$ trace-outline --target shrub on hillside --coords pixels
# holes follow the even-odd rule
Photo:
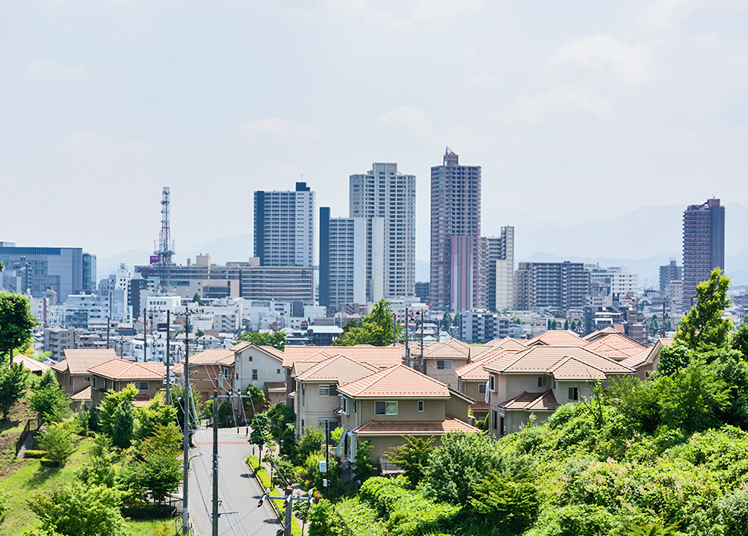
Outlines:
[[[44,450],[28,450],[24,451],[24,458],[26,458],[39,459],[44,457],[46,453]]]

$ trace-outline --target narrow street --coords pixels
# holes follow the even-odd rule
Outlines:
[[[281,525],[267,501],[258,509],[258,503],[262,494],[260,486],[252,476],[244,461],[251,452],[251,447],[243,433],[237,435],[236,428],[219,429],[219,487],[218,496],[220,503],[219,536],[275,536]],[[193,528],[197,536],[211,536],[212,490],[212,429],[203,429],[196,433],[192,440],[195,446],[190,456],[203,455],[192,459],[189,486],[190,494],[189,507]]]

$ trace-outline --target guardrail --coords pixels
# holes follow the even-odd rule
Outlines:
[[[39,430],[41,424],[40,420],[36,419],[29,419],[26,423],[24,429],[16,442],[15,447],[15,455],[17,456],[19,452],[24,444],[27,438],[31,433]],[[32,422],[36,421],[36,427],[32,431]]]

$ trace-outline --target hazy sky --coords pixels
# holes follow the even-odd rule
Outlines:
[[[24,245],[77,245],[102,257],[133,248],[150,249],[158,233],[161,187],[170,186],[172,194],[172,232],[178,248],[220,237],[252,234],[252,191],[259,189],[290,189],[301,176],[317,191],[318,206],[331,206],[334,217],[348,215],[348,175],[368,171],[373,161],[398,162],[401,171],[417,175],[418,259],[428,260],[429,167],[440,164],[446,144],[459,154],[462,163],[483,166],[483,234],[497,234],[501,225],[531,226],[572,224],[596,217],[615,217],[641,206],[697,203],[713,195],[727,202],[748,202],[748,32],[748,1],[657,0],[653,2],[424,0],[235,1],[109,0],[0,0],[0,181],[2,196],[0,239]]]

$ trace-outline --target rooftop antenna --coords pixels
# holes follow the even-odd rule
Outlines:
[[[161,205],[161,229],[159,235],[159,241],[157,249],[154,254],[157,258],[159,281],[159,294],[164,295],[168,295],[172,294],[170,282],[170,270],[172,262],[172,256],[174,253],[174,245],[170,235],[170,194],[169,187],[163,187]]]

